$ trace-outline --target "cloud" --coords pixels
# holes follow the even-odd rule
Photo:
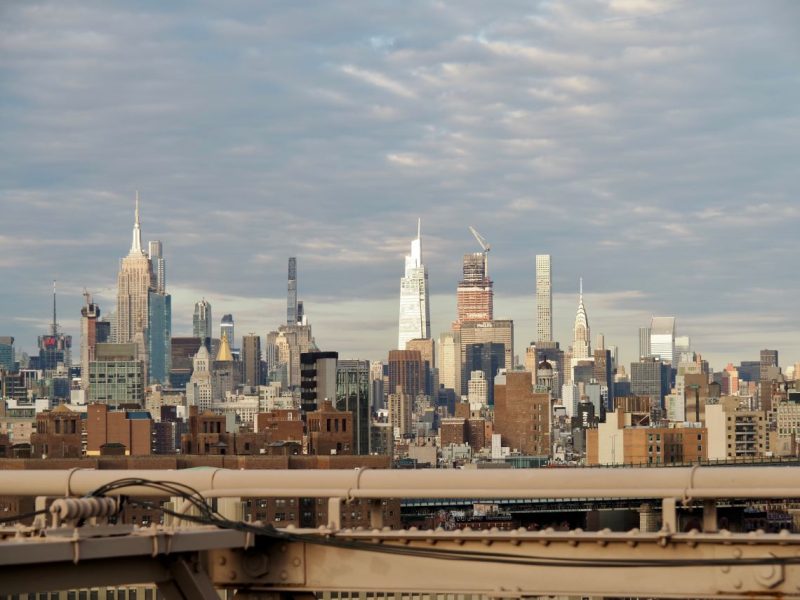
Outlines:
[[[352,65],[342,65],[341,71],[359,80],[395,94],[407,98],[412,98],[416,97],[415,92],[406,86],[379,73],[359,68]]]
[[[0,6],[0,264],[5,284],[0,294],[0,331],[30,350],[48,317],[50,281],[64,282],[59,311],[75,336],[83,286],[99,296],[104,313],[111,309],[119,260],[129,247],[133,191],[141,190],[144,238],[164,240],[169,287],[175,295],[176,331],[186,331],[193,302],[203,295],[255,332],[265,332],[282,321],[286,258],[298,256],[301,289],[324,347],[378,358],[394,343],[398,281],[418,215],[423,221],[423,246],[434,298],[434,333],[450,326],[462,254],[476,250],[466,226],[474,225],[491,241],[498,308],[519,322],[518,349],[533,335],[533,256],[544,251],[553,254],[560,339],[569,344],[576,280],[585,276],[592,324],[635,355],[635,331],[654,313],[677,314],[680,326],[716,364],[752,357],[773,338],[789,362],[800,356],[800,343],[777,330],[794,331],[798,285],[790,267],[796,254],[798,113],[797,41],[788,4],[714,4],[649,0],[559,0],[530,4],[449,4],[418,1],[380,9],[363,2],[317,6],[312,20],[307,8],[288,3],[149,4],[135,8],[120,4],[41,0]],[[739,341],[727,331],[747,329]]]

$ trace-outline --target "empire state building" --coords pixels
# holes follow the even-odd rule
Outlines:
[[[118,279],[116,326],[116,343],[136,343],[143,354],[147,338],[149,322],[149,292],[156,289],[156,280],[150,260],[142,248],[139,212],[139,200],[137,192],[134,224],[131,247],[128,255],[122,259]]]

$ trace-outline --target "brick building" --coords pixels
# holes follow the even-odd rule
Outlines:
[[[154,424],[149,412],[140,410],[112,410],[107,404],[92,404],[87,407],[86,430],[86,454],[91,456],[100,453],[103,446],[107,444],[122,444],[125,448],[124,453],[130,455],[149,455],[153,453],[154,435]]]
[[[615,464],[656,465],[692,463],[708,459],[708,432],[706,427],[669,425],[661,426],[636,426],[637,413],[625,412],[620,406],[616,411],[607,414],[606,421],[599,424],[597,428],[586,430],[587,464],[592,465]]]
[[[496,381],[495,387],[494,432],[501,435],[502,444],[525,455],[548,455],[550,451],[550,399],[548,393],[534,393],[530,373],[526,371],[508,371],[504,377],[504,382]]]
[[[446,447],[450,445],[463,445],[467,439],[467,432],[466,419],[462,417],[443,418],[440,424],[440,443],[441,447]]]
[[[32,455],[36,457],[67,458],[79,458],[83,453],[83,430],[82,415],[69,409],[63,404],[50,411],[45,411],[36,415],[36,433],[31,434]]]
[[[300,409],[276,409],[265,413],[258,413],[255,418],[254,428],[256,433],[266,433],[272,443],[278,442],[295,441],[302,442],[304,433],[304,424],[302,420],[302,415]]]
[[[308,441],[308,454],[312,455],[353,454],[353,416],[350,411],[337,411],[330,400],[325,400],[317,410],[307,413]]]

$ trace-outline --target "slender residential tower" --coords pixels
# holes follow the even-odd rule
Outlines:
[[[139,212],[139,197],[137,192],[136,197],[135,220],[133,230],[131,247],[128,255],[122,260],[118,278],[117,308],[116,317],[116,343],[139,343],[142,357],[144,354],[144,343],[147,337],[147,331],[149,324],[148,296],[150,291],[155,291],[156,281],[151,262],[142,248]]]
[[[290,257],[288,260],[288,277],[287,300],[287,325],[293,326],[298,324],[298,311],[297,288],[297,272],[296,257]]]
[[[405,276],[401,278],[400,295],[398,349],[404,350],[408,341],[414,339],[430,339],[430,309],[428,291],[428,277],[427,270],[422,261],[421,242],[421,220],[418,220],[417,238],[411,241],[411,253],[405,257]]]
[[[575,320],[573,341],[572,356],[573,361],[581,359],[587,359],[591,357],[590,338],[590,329],[588,319],[583,300],[582,285],[582,279],[581,277],[579,291],[579,304]]]
[[[552,297],[551,274],[551,255],[536,255],[536,297],[537,319],[537,342],[548,342],[552,341],[553,334],[552,329]]]

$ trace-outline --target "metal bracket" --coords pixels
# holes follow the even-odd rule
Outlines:
[[[224,549],[208,551],[208,569],[211,579],[217,585],[234,586],[238,584],[251,584],[255,581],[266,586],[270,584],[283,585],[287,584],[302,585],[306,582],[304,546],[300,544],[289,544],[281,542],[277,542],[264,546],[258,545],[247,550],[235,549]]]

